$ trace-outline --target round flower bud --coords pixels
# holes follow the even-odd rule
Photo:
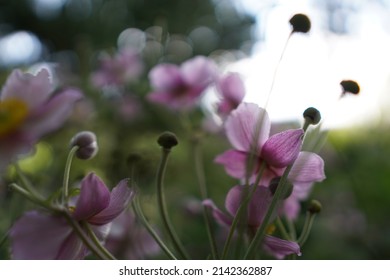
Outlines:
[[[315,108],[313,107],[309,107],[304,111],[303,116],[306,121],[313,125],[315,125],[319,123],[321,119],[321,115],[319,111]]]
[[[289,21],[293,29],[292,32],[297,32],[306,33],[310,30],[311,26],[311,24],[310,20],[307,15],[301,14],[295,14]]]
[[[274,195],[278,187],[281,177],[275,177],[270,181],[269,188],[270,190],[273,195]],[[281,194],[281,199],[287,199],[292,193],[293,189],[293,185],[287,182],[286,181],[287,186],[286,186],[283,194]]]
[[[79,147],[75,154],[79,159],[87,160],[92,158],[96,155],[98,151],[98,147],[96,139],[96,135],[92,132],[88,131],[83,131],[78,133],[72,138],[70,142],[70,146],[71,148],[76,146]]]
[[[171,132],[163,132],[159,137],[157,141],[160,146],[166,149],[170,149],[178,144],[178,140],[175,134]]]
[[[317,200],[311,200],[309,205],[308,210],[311,214],[315,214],[321,212],[322,208],[322,207],[321,203]]]
[[[343,90],[343,94],[347,93],[348,92],[354,94],[358,94],[360,92],[360,88],[358,83],[352,80],[344,80],[340,82],[341,87],[342,85]]]

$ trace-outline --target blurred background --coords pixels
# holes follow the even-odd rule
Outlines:
[[[71,175],[74,184],[92,169],[112,187],[121,179],[132,175],[140,189],[145,213],[153,223],[159,223],[155,205],[154,181],[160,153],[156,140],[159,134],[166,130],[176,132],[181,144],[173,151],[166,176],[167,196],[169,206],[180,236],[195,258],[203,258],[208,246],[202,216],[199,212],[199,193],[192,158],[194,134],[184,129],[177,116],[163,108],[149,104],[143,97],[151,90],[147,76],[150,69],[159,63],[166,62],[179,64],[197,55],[204,55],[213,58],[224,72],[235,71],[243,77],[247,94],[245,100],[267,106],[271,119],[278,125],[300,125],[302,112],[309,106],[316,106],[323,115],[322,128],[326,131],[315,149],[324,159],[327,179],[316,185],[310,197],[321,201],[324,209],[316,219],[311,236],[303,249],[302,259],[390,259],[390,223],[387,215],[390,210],[390,136],[389,130],[390,18],[390,1],[384,0],[309,0],[303,1],[241,0],[195,0],[189,1],[166,0],[0,0],[0,80],[2,85],[14,67],[34,72],[43,65],[51,69],[56,87],[75,86],[82,89],[86,97],[75,109],[74,114],[65,127],[46,137],[38,144],[34,154],[19,163],[32,182],[44,193],[49,194],[61,186],[63,170],[71,137],[80,130],[92,130],[97,134],[100,150],[97,157],[87,162],[75,160]],[[98,88],[91,83],[91,74],[98,69],[102,55],[113,55],[122,48],[131,48],[141,57],[143,66],[140,74],[123,88],[104,87]],[[208,136],[203,139],[202,151],[209,194],[222,208],[226,192],[237,182],[226,175],[222,167],[213,163],[214,157],[230,147],[225,139],[217,135]],[[16,194],[9,192],[7,186],[15,177],[11,167],[0,185],[0,235],[4,237],[11,223],[26,210],[35,207]],[[296,13],[305,13],[311,18],[312,28],[309,34],[295,34],[287,42],[291,29],[288,20]],[[190,114],[197,135],[215,100],[211,91],[200,108]],[[340,97],[342,90],[339,83],[346,78],[360,82],[360,95]],[[0,249],[0,258],[8,258],[8,240],[3,237]],[[304,215],[297,222],[298,231],[302,226]],[[268,103],[266,97],[273,87]]]

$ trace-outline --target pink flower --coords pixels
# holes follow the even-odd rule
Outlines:
[[[272,199],[272,194],[268,188],[263,186],[258,186],[256,189],[252,198],[248,205],[246,223],[247,221],[248,231],[254,233],[262,223]],[[225,207],[228,213],[228,215],[216,207],[214,203],[210,200],[205,200],[204,204],[212,209],[214,217],[218,223],[224,226],[230,227],[241,203],[241,198],[244,191],[244,186],[236,186],[231,188],[226,197],[225,202]],[[281,259],[288,255],[293,254],[300,255],[300,246],[295,242],[285,240],[269,235],[265,235],[262,246],[264,250],[276,258]]]
[[[143,72],[144,66],[142,61],[138,54],[134,50],[130,49],[124,49],[117,52],[113,58],[107,55],[102,56],[100,60],[100,69],[93,73],[91,79],[92,83],[96,88],[100,88],[106,86],[122,86],[137,80]]]
[[[217,90],[220,95],[221,99],[217,106],[217,111],[220,116],[224,118],[228,116],[232,110],[236,109],[243,99],[245,95],[245,90],[244,85],[240,77],[237,73],[231,73],[219,79],[216,84]]]
[[[304,133],[302,129],[295,129],[287,130],[269,137],[270,129],[270,121],[267,112],[255,104],[251,103],[242,103],[230,114],[225,123],[226,136],[234,148],[216,157],[215,162],[224,165],[226,172],[231,176],[240,179],[245,178],[247,157],[252,153],[252,144],[255,134],[258,133],[255,154],[255,171],[259,168],[260,164],[265,161],[267,165],[267,170],[266,174],[274,168],[278,169],[283,168],[293,163],[297,158],[301,148],[302,142],[302,138]]]
[[[12,244],[12,255],[13,259],[82,259],[89,253],[82,241],[63,217],[44,212],[31,211],[24,214],[20,219],[15,222],[10,231],[10,235]],[[77,200],[72,213],[72,218],[78,222],[87,222],[92,228],[97,237],[102,241],[106,238],[112,221],[123,212],[134,195],[134,191],[127,186],[127,180],[120,181],[116,187],[110,192],[104,183],[99,177],[90,172],[81,182],[80,194]]]
[[[148,99],[152,102],[164,105],[175,110],[182,109],[184,110],[189,109],[195,106],[204,90],[214,81],[216,74],[216,65],[211,60],[201,56],[198,56],[183,63],[180,67],[173,64],[160,64],[153,68],[149,74],[149,78],[153,89],[151,93],[148,94]]]
[[[28,153],[36,142],[44,135],[58,128],[63,124],[70,114],[75,102],[81,98],[81,92],[76,89],[67,89],[58,93],[53,96],[53,89],[50,80],[48,70],[42,69],[36,76],[28,73],[23,73],[19,70],[14,70],[8,78],[2,90],[0,98],[0,169],[3,168],[18,155]]]

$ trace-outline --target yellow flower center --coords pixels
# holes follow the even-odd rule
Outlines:
[[[266,230],[266,234],[271,235],[273,234],[276,229],[276,226],[274,224],[270,224],[267,228]]]
[[[9,100],[0,101],[0,137],[8,134],[14,131],[22,124],[26,117],[28,113],[28,108],[25,102],[17,99],[7,99]]]

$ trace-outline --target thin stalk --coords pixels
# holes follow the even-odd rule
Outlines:
[[[92,229],[88,223],[84,221],[82,224],[85,228],[88,234],[95,245],[105,256],[107,259],[112,260],[116,260],[116,259],[101,243]]]
[[[164,183],[163,185],[164,180],[166,167],[168,158],[171,149],[162,148],[162,157],[158,168],[157,177],[157,193],[158,205],[163,223],[166,229],[174,247],[183,259],[189,259],[180,240],[177,235],[169,218],[167,209],[165,201],[164,190]]]
[[[282,235],[284,239],[288,240],[292,240],[291,236],[290,236],[285,227],[283,223],[283,222],[280,217],[277,217],[276,222],[276,224]]]
[[[31,193],[34,197],[44,200],[40,193],[38,192],[32,184],[27,178],[22,171],[17,163],[15,163],[14,166],[17,174],[20,179],[23,186],[27,191]]]
[[[74,155],[79,148],[78,146],[73,146],[68,155],[66,163],[64,172],[63,185],[63,199],[62,197],[63,204],[67,205],[69,197],[69,181],[71,164],[73,159]]]
[[[305,243],[311,231],[311,230],[316,214],[308,212],[306,216],[304,227],[300,236],[297,241],[298,244],[302,247]]]
[[[137,198],[136,197],[133,201],[132,206],[135,213],[149,233],[164,252],[171,260],[178,260],[175,256],[168,248],[165,244],[160,238],[153,228],[149,223],[143,213],[142,209],[139,204],[139,202]]]
[[[51,209],[51,205],[49,204],[40,197],[36,197],[33,193],[31,193],[22,187],[18,185],[15,183],[11,183],[9,186],[14,190],[18,192],[18,193],[22,195],[29,200],[45,208],[47,208]]]
[[[258,185],[253,185],[253,187],[250,191],[248,195],[245,196],[245,193],[240,205],[234,218],[231,226],[229,231],[227,239],[225,243],[221,259],[226,259],[232,239],[233,236],[237,226],[238,222],[243,214],[247,210],[247,206],[248,204],[251,200],[256,190],[257,186]],[[262,175],[266,167],[266,163],[263,163],[260,167],[259,173],[258,177],[260,178]]]
[[[196,176],[197,178],[201,197],[203,201],[208,198],[207,186],[206,181],[206,177],[204,171],[202,155],[200,147],[200,140],[196,138],[193,142],[194,159]],[[210,213],[207,207],[203,205],[203,216],[205,221],[206,229],[210,245],[212,257],[214,259],[218,259],[218,252],[215,237],[212,230]]]
[[[296,230],[294,223],[289,219],[287,219],[287,225],[289,233],[290,237],[291,235],[291,240],[295,240],[297,239]]]
[[[101,246],[97,247],[95,243],[89,238],[82,228],[79,223],[72,218],[66,210],[61,212],[62,214],[66,219],[69,224],[82,241],[87,248],[94,254],[101,259],[105,260],[109,260],[105,254],[101,252]]]
[[[287,177],[292,167],[292,164],[287,167],[286,168],[280,180],[275,193],[270,204],[266,214],[261,225],[256,232],[256,233],[250,244],[248,249],[244,257],[244,259],[248,259],[249,257],[253,256],[256,249],[262,241],[264,237],[266,229],[271,219],[271,217],[281,196],[285,191],[286,181],[287,183]]]

